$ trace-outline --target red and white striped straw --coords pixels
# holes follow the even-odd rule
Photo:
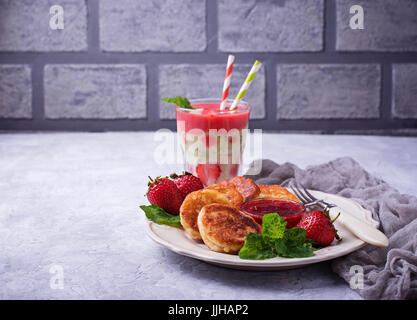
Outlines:
[[[231,76],[235,57],[233,55],[229,55],[227,65],[225,77],[223,88],[222,98],[221,99],[220,110],[224,110],[226,107],[227,99],[228,97],[231,80]]]

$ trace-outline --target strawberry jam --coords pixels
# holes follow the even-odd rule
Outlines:
[[[256,199],[246,202],[241,205],[241,210],[255,219],[255,221],[262,225],[262,220],[264,215],[268,213],[276,213],[280,215],[287,223],[286,227],[289,229],[297,225],[297,224],[301,218],[305,213],[305,206],[300,203],[290,200],[276,199],[270,198],[266,199]]]

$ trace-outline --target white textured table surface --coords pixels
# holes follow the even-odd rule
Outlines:
[[[152,133],[62,133],[28,134],[0,134],[0,298],[5,299],[360,299],[359,295],[331,271],[329,262],[321,263],[307,268],[273,272],[249,272],[224,269],[175,254],[159,246],[147,237],[144,231],[145,217],[137,206],[145,202],[146,183],[147,177],[170,173],[178,168],[157,166],[152,160],[155,144]],[[382,178],[403,193],[417,194],[417,139],[393,137],[263,134],[264,156],[279,163],[290,161],[303,168],[312,164],[318,164],[343,156],[351,156],[372,174]],[[64,278],[64,289],[50,288],[51,266],[62,266]]]

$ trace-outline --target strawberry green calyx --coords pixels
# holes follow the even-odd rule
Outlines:
[[[148,176],[149,179],[148,186],[152,185],[152,184],[157,182],[161,177],[162,176],[159,176],[154,179],[152,177]]]
[[[330,218],[330,215],[328,210],[327,210],[323,212],[329,219],[331,224],[334,225],[334,223],[339,217],[341,213],[339,212],[337,216],[333,219]],[[336,228],[335,229],[335,233],[336,231],[335,236],[336,240],[341,241],[342,239],[338,234],[338,232]]]
[[[152,184],[156,183],[161,179],[166,179],[170,178],[166,176],[165,177],[161,176],[157,176],[154,180],[152,177],[148,176],[148,177],[150,181],[148,182],[148,186],[152,185]]]
[[[156,182],[152,177],[148,176],[149,180],[148,182],[148,186],[149,186],[154,183]]]
[[[334,219],[330,221],[332,224],[339,218],[340,214],[340,211],[338,214]],[[328,213],[327,214],[328,216]]]
[[[184,171],[183,172],[181,175],[175,174],[177,173],[172,173],[169,177],[172,179],[178,178],[179,177],[188,175],[192,175],[190,172]]]

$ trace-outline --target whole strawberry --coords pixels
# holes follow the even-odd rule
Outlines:
[[[159,177],[154,180],[149,177],[150,181],[148,184],[149,186],[147,193],[147,197],[150,203],[155,205],[174,215],[178,215],[181,206],[184,198],[181,192],[173,181],[167,178],[159,178]]]
[[[330,219],[327,212],[317,211],[313,211],[304,215],[298,223],[296,227],[306,229],[306,238],[312,240],[316,243],[322,246],[327,246],[331,244],[335,237],[339,239],[337,232],[333,224],[334,220],[332,222]]]
[[[200,179],[197,177],[188,172],[184,172],[183,174],[179,176],[175,173],[171,175],[170,176],[182,194],[184,198],[190,193],[204,188],[204,187]]]

